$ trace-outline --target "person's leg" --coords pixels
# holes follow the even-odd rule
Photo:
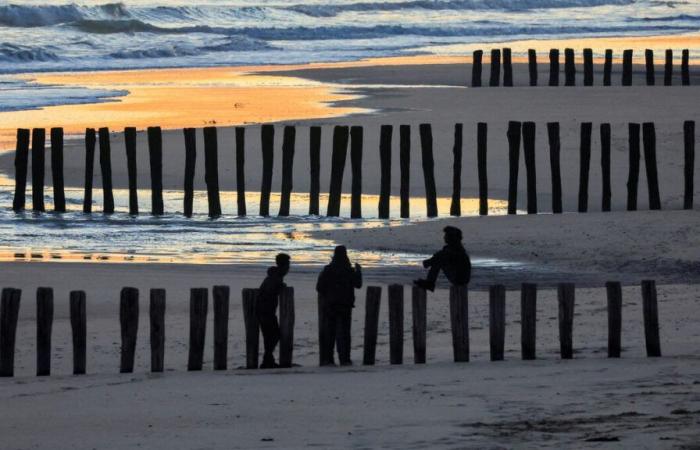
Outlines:
[[[274,350],[279,340],[279,328],[276,316],[272,315],[260,315],[258,319],[263,336],[264,346],[264,353],[261,368],[275,367]]]
[[[334,356],[336,337],[336,314],[334,310],[330,308],[328,308],[325,313],[325,332],[324,332],[326,341],[324,350],[325,350],[322,360],[322,365],[335,365]]]
[[[344,311],[339,314],[338,339],[338,348],[339,358],[341,365],[348,365],[352,363],[350,358],[351,350],[351,324],[352,310],[348,309],[347,311]]]
[[[427,290],[433,291],[439,274],[441,270],[445,267],[445,262],[446,258],[443,249],[435,254],[430,259],[429,269],[426,280],[417,280],[414,282],[417,286]]]

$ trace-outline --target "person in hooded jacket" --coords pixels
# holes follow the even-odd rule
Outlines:
[[[457,286],[463,286],[469,284],[471,273],[471,264],[469,256],[462,243],[462,233],[460,229],[447,225],[444,229],[444,240],[446,245],[429,259],[423,261],[423,266],[430,269],[426,279],[415,280],[414,284],[419,287],[430,291],[434,291],[436,282],[440,271],[443,272],[450,283]]]
[[[316,289],[324,300],[322,307],[324,311],[327,341],[325,347],[327,354],[321,356],[322,365],[334,365],[333,350],[336,344],[340,365],[351,365],[350,353],[351,345],[351,329],[352,311],[355,301],[354,290],[362,287],[362,276],[360,264],[351,265],[345,246],[339,246],[335,248],[331,263],[325,266],[318,279]]]
[[[267,276],[259,287],[258,294],[256,301],[256,314],[263,337],[264,343],[264,350],[263,361],[259,368],[272,368],[279,367],[274,358],[274,351],[280,339],[280,332],[277,314],[277,310],[279,301],[279,297],[286,285],[284,282],[284,276],[289,272],[290,264],[290,256],[281,252],[276,257],[276,266],[268,268]]]

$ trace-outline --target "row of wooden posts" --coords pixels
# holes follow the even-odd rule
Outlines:
[[[496,87],[501,84],[501,57],[503,61],[503,86],[513,86],[512,52],[510,48],[491,49],[489,86]],[[576,69],[574,49],[568,48],[564,51],[565,86],[576,86]],[[548,86],[560,86],[560,51],[552,48],[549,53],[549,60],[550,68]],[[623,50],[621,82],[622,86],[631,86],[633,70],[633,49]],[[594,86],[593,50],[587,47],[583,52],[583,60],[584,86]],[[482,71],[483,50],[477,50],[473,52],[472,77],[471,87],[482,87]],[[529,48],[528,52],[529,86],[538,86],[538,74],[537,51]],[[651,86],[656,85],[656,80],[653,50],[647,49],[645,53],[646,85]],[[607,49],[604,56],[603,77],[603,86],[612,86],[613,50]],[[669,49],[665,51],[664,77],[664,86],[671,86],[673,82],[673,50]],[[682,50],[681,72],[682,86],[690,85],[689,50]]]
[[[9,377],[14,376],[14,352],[21,293],[20,289],[6,288],[2,291],[0,310],[0,376]],[[119,319],[121,327],[121,350],[120,373],[133,373],[139,321],[139,290],[127,286],[121,290]],[[208,291],[205,287],[191,289],[188,370],[193,371],[202,370],[203,366],[208,307]],[[42,287],[37,290],[36,322],[37,328],[37,376],[51,375],[51,340],[54,311],[53,289]],[[449,297],[454,362],[467,362],[470,358],[468,288],[452,286]],[[213,370],[227,370],[228,364],[229,286],[215,286],[213,290],[214,340]],[[70,318],[73,340],[73,374],[86,374],[87,340],[86,296],[84,291],[71,291],[70,296]],[[150,289],[150,340],[152,372],[164,372],[166,290]],[[404,359],[404,285],[395,284],[388,287],[389,344],[391,364],[402,364]],[[537,285],[525,282],[521,289],[521,355],[524,360],[536,359]],[[489,291],[490,357],[492,361],[504,360],[506,291],[504,285],[493,285]],[[560,353],[562,359],[572,359],[574,346],[572,336],[576,287],[571,282],[558,285],[558,306]],[[653,280],[642,281],[643,317],[647,355],[651,357],[661,356],[656,286]],[[293,288],[288,286],[280,296],[280,339],[279,362],[282,367],[291,367],[293,360],[295,313]],[[363,365],[375,365],[376,350],[382,287],[370,286],[366,292]],[[258,369],[260,332],[255,312],[257,289],[243,289],[242,295],[246,348],[246,369]],[[607,282],[606,286],[608,319],[608,357],[621,357],[622,294],[620,282]],[[414,286],[412,290],[412,332],[415,364],[426,363],[427,319],[426,291]],[[325,332],[324,299],[319,297],[319,355],[324,355]]]

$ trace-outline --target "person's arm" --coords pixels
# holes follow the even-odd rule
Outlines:
[[[356,289],[358,289],[362,287],[362,274],[361,267],[360,265],[356,263],[355,265],[354,276],[353,284]]]

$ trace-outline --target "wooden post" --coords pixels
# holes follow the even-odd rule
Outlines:
[[[112,187],[111,156],[109,129],[105,127],[99,129],[98,133],[99,135],[100,164],[102,180],[103,198],[103,214],[110,214],[114,213],[114,201]]]
[[[364,340],[363,365],[375,365],[376,350],[381,294],[381,287],[373,286],[368,286],[366,292],[365,316],[364,331]]]
[[[471,87],[482,87],[482,68],[483,50],[476,50],[473,52],[472,67],[472,78]]]
[[[490,344],[490,357],[491,361],[500,361],[504,359],[505,329],[505,286],[501,285],[492,285],[489,289],[489,322]]]
[[[237,198],[237,215],[241,217],[247,216],[245,177],[245,127],[236,127],[235,130],[236,154],[236,176]]]
[[[320,181],[320,157],[321,135],[322,130],[320,126],[312,126],[310,129],[310,192],[309,215],[319,215],[319,203]]]
[[[196,162],[196,132],[195,128],[186,128],[183,130],[185,145],[185,162],[184,185],[184,202],[183,209],[185,217],[191,217],[193,213],[194,185],[194,181]]]
[[[600,125],[601,147],[601,162],[603,187],[602,192],[602,211],[607,212],[611,211],[611,129],[611,125],[608,123],[604,123]]]
[[[426,360],[426,339],[427,319],[426,290],[413,285],[412,290],[412,329],[414,353],[414,364],[425,364]]]
[[[390,336],[390,364],[403,364],[404,312],[404,289],[403,285],[393,284],[388,287],[389,320]]]
[[[518,179],[520,148],[521,132],[521,122],[510,121],[508,125],[507,137],[509,144],[509,178],[508,201],[508,214],[516,214],[517,210]]]
[[[623,50],[623,57],[622,80],[622,86],[632,86],[632,66],[633,52],[631,49]]]
[[[274,126],[267,124],[261,126],[261,131],[262,167],[262,176],[259,215],[265,217],[269,216],[269,206],[273,172],[274,150]]]
[[[580,150],[580,172],[578,204],[578,212],[588,212],[588,192],[590,167],[591,147],[592,123],[588,122],[581,123]]]
[[[573,326],[575,295],[575,285],[572,283],[560,283],[558,286],[558,312],[559,326],[560,354],[562,359],[573,359]]]
[[[654,58],[654,54],[652,49],[646,49],[645,52],[646,74],[646,82],[647,86],[655,86],[655,77]]]
[[[96,134],[95,130],[91,128],[87,128],[85,134],[85,145],[86,149],[85,168],[84,195],[83,208],[83,212],[87,214],[92,212],[92,195],[93,181],[94,161],[94,157],[96,142]]]
[[[551,177],[552,189],[552,212],[556,214],[562,213],[562,191],[560,165],[560,127],[558,122],[551,122],[547,124],[550,155],[550,163],[552,178]]]
[[[524,122],[522,125],[523,143],[524,155],[527,179],[527,210],[528,214],[537,214],[538,209],[537,204],[536,174],[535,155],[535,148],[536,126],[534,122]]]
[[[362,167],[363,145],[363,126],[352,126],[350,130],[351,146],[351,160],[352,182],[351,190],[352,194],[351,201],[351,218],[362,218]]]
[[[12,288],[3,288],[0,303],[0,377],[10,377],[14,376],[14,364],[16,333],[21,294],[21,290]]]
[[[511,48],[503,48],[503,68],[504,72],[503,79],[503,86],[508,87],[513,87],[513,76]]]
[[[214,286],[212,291],[213,301],[214,323],[214,359],[213,366],[214,370],[227,370],[228,347],[229,303],[230,291],[229,286]]]
[[[456,123],[454,130],[453,163],[453,185],[450,212],[450,216],[461,216],[461,183],[462,159],[463,125],[460,123]]]
[[[137,140],[136,128],[132,127],[128,127],[124,129],[124,134],[127,162],[129,193],[129,214],[134,216],[139,214],[137,187],[137,161],[136,156]]]
[[[30,129],[17,129],[17,143],[14,163],[15,167],[15,190],[13,202],[13,210],[17,212],[25,209],[26,197],[26,191],[27,173],[30,137]]]
[[[691,85],[690,84],[689,57],[689,50],[685,48],[682,52],[682,62],[681,67],[682,81],[682,85],[685,86]]]
[[[576,86],[576,73],[574,49],[568,48],[565,51],[565,86]]]
[[[603,86],[611,86],[612,82],[612,66],[613,52],[610,48],[605,50],[604,67],[604,73]]]
[[[684,207],[685,210],[693,209],[694,183],[695,151],[695,121],[685,121],[684,124]]]
[[[655,125],[651,122],[647,122],[642,125],[642,130],[644,149],[644,156],[648,186],[649,202],[649,206],[651,210],[657,210],[661,209],[661,205],[657,171],[656,148],[656,142]]]
[[[37,289],[36,306],[37,342],[37,372],[37,376],[46,376],[50,375],[51,369],[51,343],[54,305],[53,302],[53,288],[41,287]]]
[[[319,293],[317,302],[318,314],[318,330],[319,352],[319,366],[333,365],[333,354],[334,350],[332,346],[328,347],[329,341],[329,335],[335,331],[330,329],[329,324],[326,318],[326,313],[327,309],[326,304],[326,299],[323,295]]]
[[[121,352],[120,373],[132,373],[134,368],[134,362],[138,327],[139,315],[139,294],[138,289],[131,287],[126,287],[122,289],[120,299],[120,315],[121,341]]]
[[[479,214],[483,216],[488,215],[488,182],[487,159],[488,131],[488,127],[487,123],[481,122],[477,124],[477,158],[478,174],[479,196]]]
[[[205,173],[205,183],[207,188],[208,210],[208,214],[210,218],[216,218],[221,216],[221,208],[219,186],[218,163],[218,148],[217,127],[205,127],[203,131],[204,139]]]
[[[392,125],[381,125],[380,132],[380,192],[378,210],[378,217],[381,219],[388,219],[390,212],[391,175],[391,154],[392,150],[391,146],[393,129]]]
[[[162,191],[163,190],[162,175],[162,133],[160,127],[148,127],[147,132],[149,152],[151,184],[152,213],[154,216],[163,215],[164,211]]]
[[[64,138],[63,128],[51,128],[50,132],[51,142],[52,183],[53,187],[54,207],[54,211],[59,212],[65,212],[66,210],[65,201],[63,163],[63,136]]]
[[[335,126],[333,136],[333,145],[331,169],[331,174],[328,203],[327,208],[327,216],[332,217],[336,217],[340,215],[342,184],[343,176],[347,154],[347,149],[349,137],[349,128],[346,126]]]
[[[621,284],[618,282],[606,282],[607,298],[608,324],[608,358],[619,358],[621,353],[621,334],[622,312],[622,297]]]
[[[45,210],[44,201],[45,167],[45,130],[42,128],[36,128],[32,130],[32,191],[33,211],[43,212]]]
[[[536,312],[537,284],[523,283],[521,290],[521,347],[523,360],[532,360],[536,359]]]
[[[537,53],[535,49],[528,49],[528,60],[529,74],[530,86],[538,86],[538,78],[537,57]]]
[[[451,285],[449,298],[450,304],[450,314],[452,335],[453,353],[454,362],[468,362],[470,358],[470,351],[468,311],[468,291],[466,285],[460,286]]]
[[[293,359],[294,335],[295,314],[294,293],[293,287],[286,287],[282,292],[279,299],[279,324],[280,330],[279,365],[282,367],[292,367]]]
[[[86,373],[86,352],[87,336],[86,313],[86,295],[84,291],[71,291],[69,295],[70,319],[72,334],[73,362],[73,375],[80,375]]]
[[[593,86],[594,82],[594,77],[593,56],[592,49],[586,47],[583,51],[584,67],[584,86]]]
[[[411,136],[410,125],[400,125],[400,174],[401,178],[400,191],[400,214],[401,218],[410,218],[410,160]]]
[[[190,319],[189,342],[188,371],[198,371],[202,370],[203,362],[203,356],[206,332],[206,322],[208,307],[208,292],[206,288],[192,288],[190,298]]]
[[[657,294],[655,281],[651,280],[642,280],[643,311],[644,325],[646,348],[648,357],[660,357],[661,353],[659,331],[658,306],[657,301]]]
[[[296,127],[292,126],[285,126],[283,131],[282,160],[282,173],[281,196],[279,216],[289,216],[290,208],[291,194],[293,187],[293,167],[295,148]]]
[[[436,217],[438,213],[434,172],[433,143],[431,124],[420,124],[419,127],[421,142],[422,164],[425,182],[427,213],[427,217]]]
[[[559,49],[551,49],[549,53],[550,67],[549,86],[559,86],[559,74],[560,70],[559,55]]]
[[[259,324],[255,310],[257,295],[257,289],[252,289],[246,288],[242,290],[242,300],[246,341],[246,369],[257,369],[259,357]]]
[[[150,289],[150,295],[149,315],[150,321],[150,337],[151,359],[151,372],[164,372],[165,333],[166,289]]]
[[[665,52],[664,80],[664,86],[671,86],[673,83],[673,50],[668,48]]]
[[[490,79],[489,86],[494,87],[499,86],[500,82],[500,65],[501,53],[499,49],[491,49],[490,74]]]
[[[639,174],[640,156],[640,124],[636,123],[631,123],[628,125],[629,135],[628,139],[629,147],[629,171],[627,185],[628,194],[627,199],[627,211],[633,211],[637,210],[637,199]]]

